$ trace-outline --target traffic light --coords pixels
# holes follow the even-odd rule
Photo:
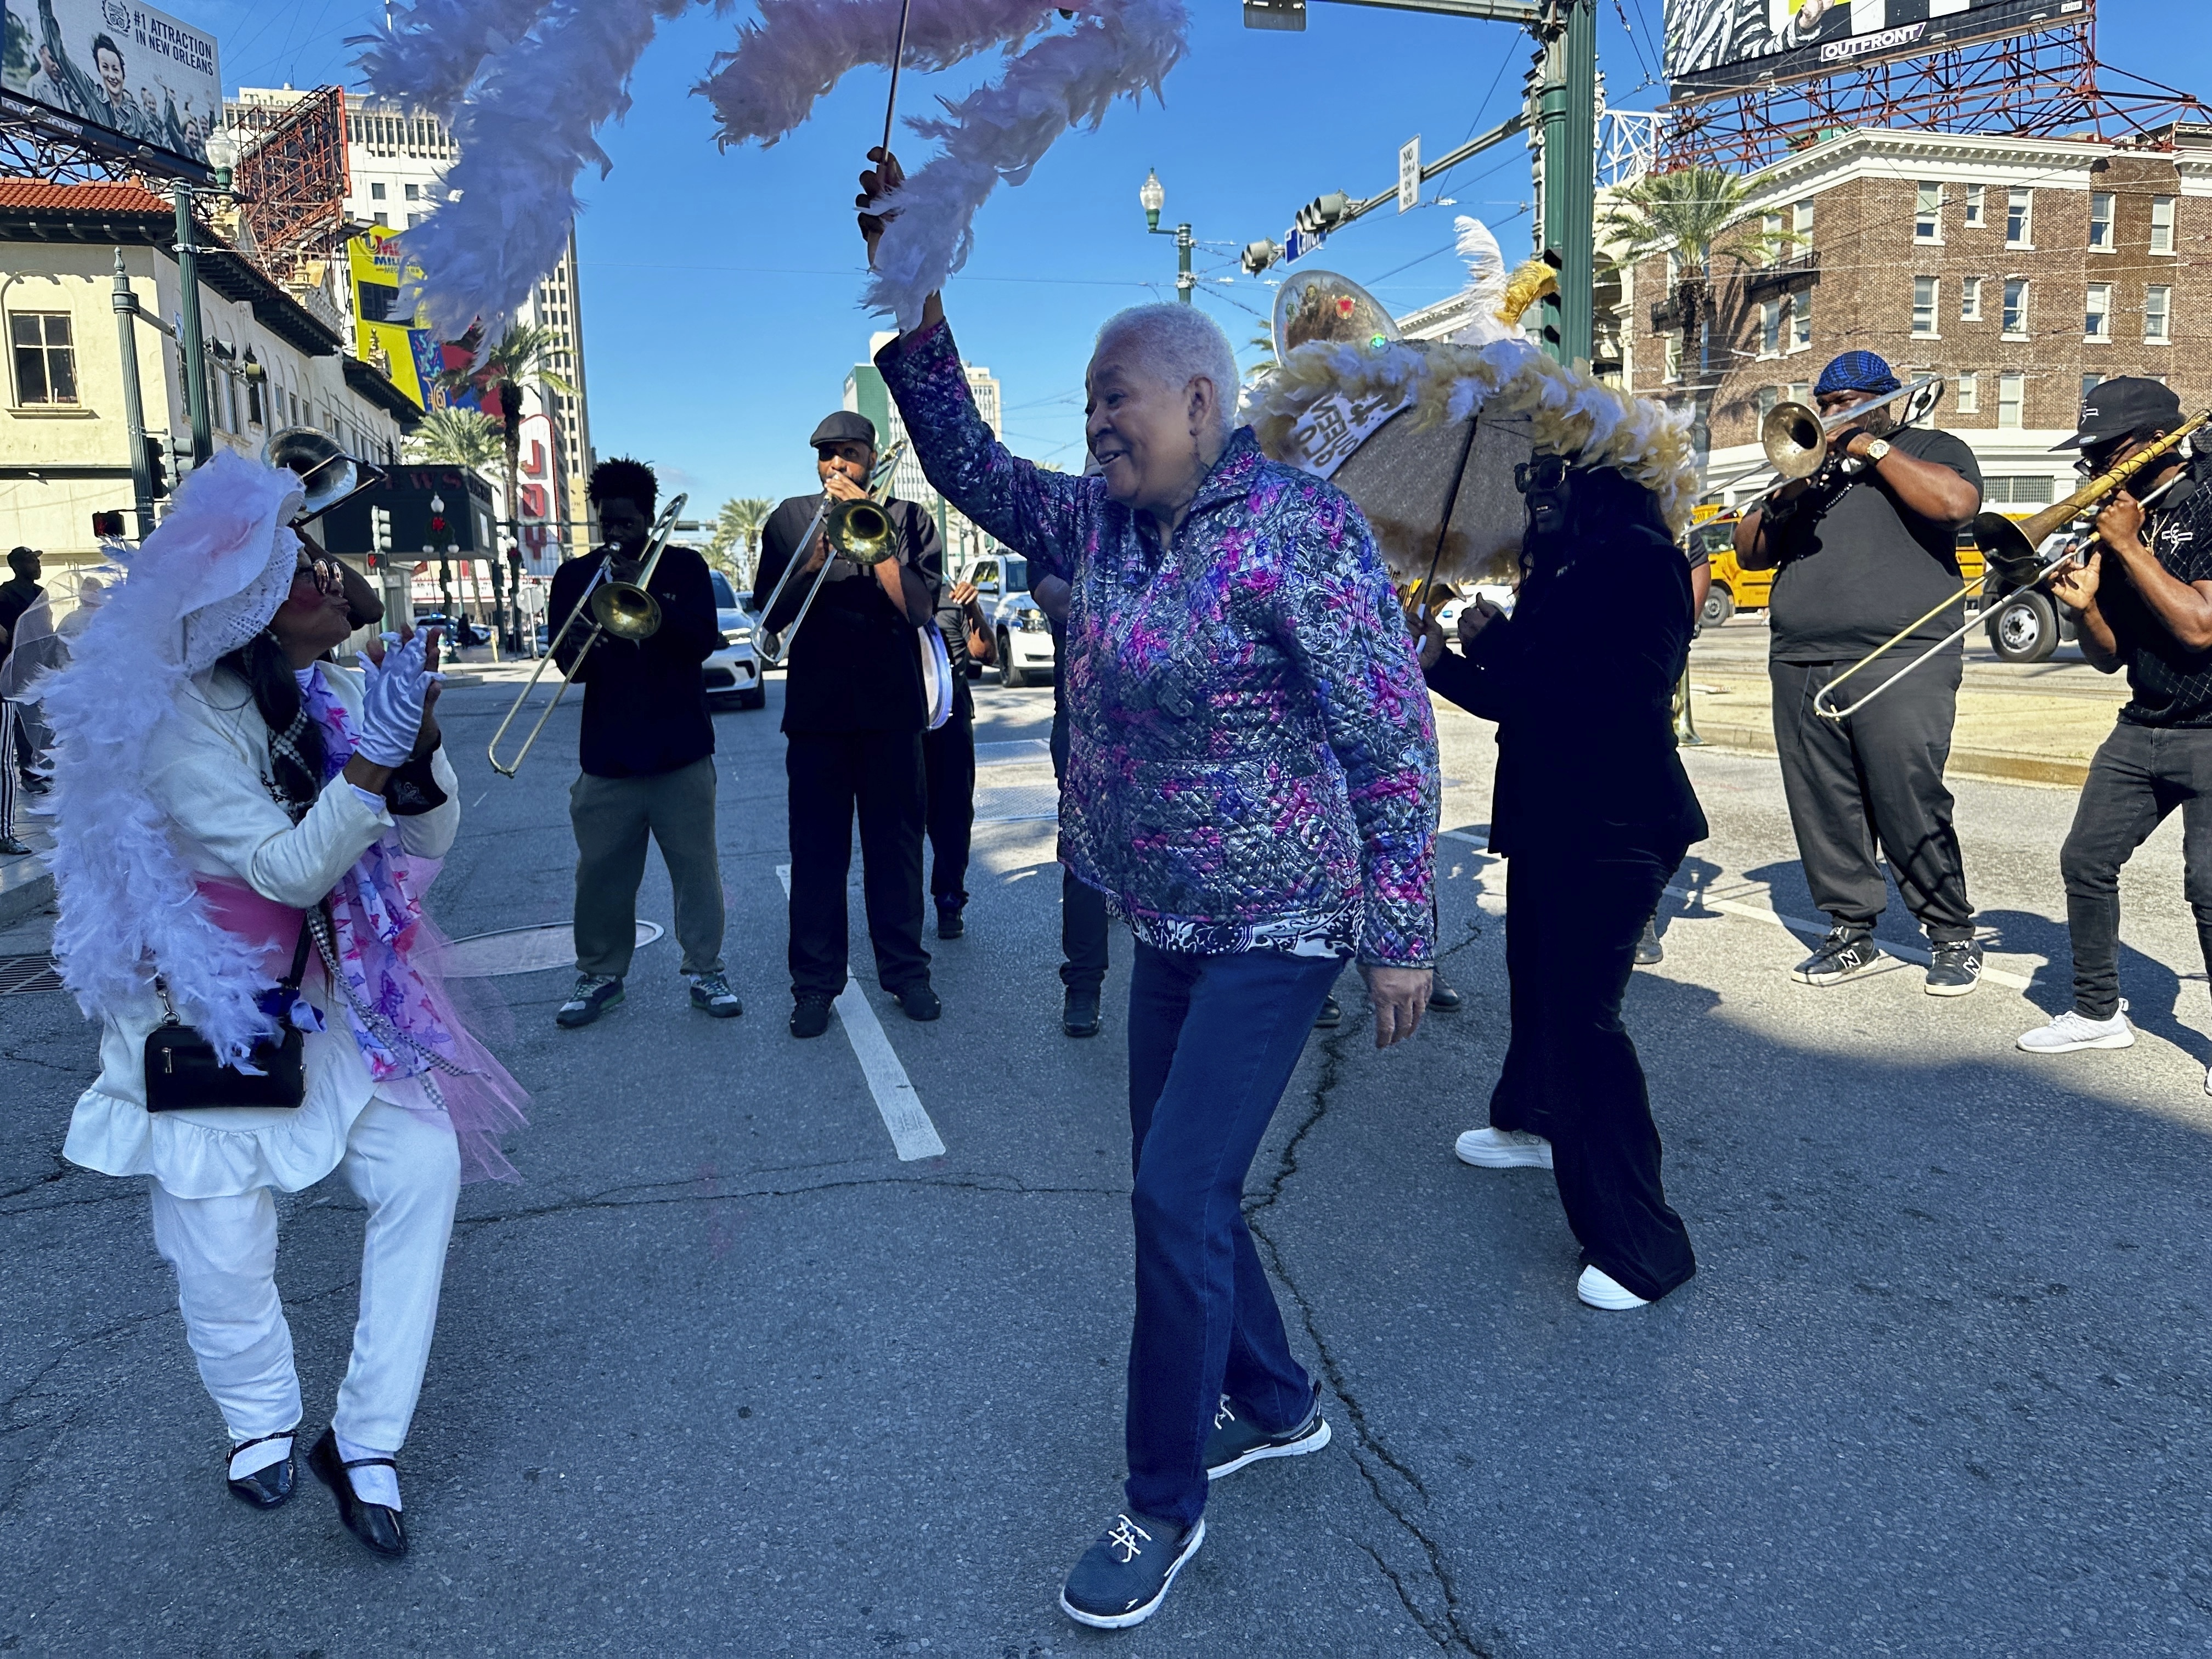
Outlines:
[[[1547,348],[1559,349],[1562,340],[1560,325],[1561,296],[1559,283],[1555,280],[1540,295],[1539,335]],[[1547,247],[1539,257],[1557,274],[1564,271],[1564,260],[1554,249]]]
[[[102,542],[119,540],[125,536],[125,514],[119,510],[94,512],[92,516],[92,529],[95,539]]]
[[[1277,262],[1282,257],[1282,249],[1271,239],[1263,239],[1247,244],[1241,257],[1242,268],[1249,275],[1257,276]]]
[[[389,508],[380,506],[372,506],[369,510],[371,535],[371,552],[382,556],[389,556],[394,550],[392,514]]]
[[[157,501],[167,495],[169,489],[165,447],[160,440],[151,435],[146,435],[143,439],[148,473],[150,480],[150,497]]]
[[[1295,217],[1296,228],[1306,236],[1323,235],[1346,219],[1350,200],[1345,192],[1339,191],[1324,194],[1298,210]]]
[[[1303,32],[1305,27],[1305,0],[1243,0],[1244,27],[1250,28]]]

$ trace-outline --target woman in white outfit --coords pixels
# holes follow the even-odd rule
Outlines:
[[[444,992],[420,897],[459,827],[456,776],[438,745],[434,635],[398,641],[358,674],[323,659],[350,631],[337,570],[291,528],[302,499],[298,477],[225,453],[193,473],[44,690],[57,784],[58,955],[65,982],[102,1024],[100,1076],[77,1102],[64,1152],[74,1163],[118,1176],[150,1176],[155,1243],[175,1272],[189,1342],[230,1436],[228,1490],[256,1507],[274,1508],[291,1495],[301,1395],[274,1272],[276,1231],[273,1189],[301,1190],[337,1170],[368,1208],[359,1321],[331,1423],[308,1456],[350,1531],[380,1554],[405,1553],[397,1466],[428,1361],[459,1183],[466,1174],[511,1175],[493,1137],[521,1122],[522,1091],[469,1035]],[[149,1100],[145,1051],[167,1009],[229,1061],[287,1025],[302,1031],[304,1094],[297,1106],[167,1109],[167,1079]],[[296,998],[279,984],[298,960],[309,965]]]

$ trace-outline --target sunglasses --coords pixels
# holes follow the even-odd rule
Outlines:
[[[341,568],[337,562],[331,560],[315,559],[300,563],[295,568],[293,578],[295,586],[304,580],[311,581],[317,591],[325,594],[337,592],[343,589],[343,576]]]
[[[1516,489],[1522,495],[1557,493],[1565,486],[1569,467],[1565,457],[1547,455],[1536,457],[1528,462],[1516,464],[1513,471]]]

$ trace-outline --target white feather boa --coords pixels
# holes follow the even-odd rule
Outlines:
[[[484,63],[519,42],[548,10],[553,0],[419,0],[398,15],[392,33],[350,37],[345,44],[362,48],[354,60],[379,97],[448,118]]]

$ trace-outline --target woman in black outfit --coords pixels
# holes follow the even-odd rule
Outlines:
[[[1580,1298],[1599,1309],[1638,1308],[1678,1287],[1696,1270],[1691,1241],[1661,1185],[1661,1147],[1640,1065],[1620,1015],[1640,932],[1686,848],[1709,830],[1675,750],[1669,700],[1684,668],[1693,621],[1689,574],[1651,493],[1613,469],[1576,470],[1570,457],[1539,456],[1518,472],[1528,514],[1517,601],[1510,618],[1486,603],[1462,613],[1460,655],[1430,622],[1422,655],[1429,685],[1441,696],[1499,726],[1489,850],[1508,860],[1508,960],[1512,1022],[1510,1048],[1491,1103],[1491,1126],[1459,1137],[1458,1156],[1481,1167],[1553,1167],[1570,1224],[1583,1249]]]

